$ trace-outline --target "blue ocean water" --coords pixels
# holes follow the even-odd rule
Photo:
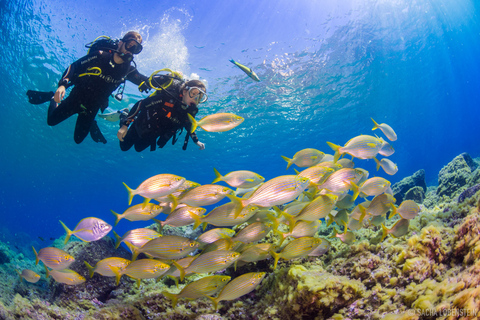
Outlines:
[[[439,169],[459,153],[468,152],[474,157],[479,156],[478,130],[480,83],[480,49],[479,2],[470,0],[368,1],[142,1],[67,1],[30,1],[0,2],[1,40],[0,70],[2,150],[0,176],[0,233],[12,241],[56,237],[64,233],[58,219],[73,228],[81,218],[95,216],[113,224],[114,218],[110,211],[122,212],[128,207],[127,194],[122,181],[134,188],[147,178],[160,173],[175,173],[202,184],[210,183],[214,179],[213,166],[224,174],[234,170],[253,170],[268,179],[285,174],[294,174],[293,167],[286,171],[286,163],[280,155],[291,157],[302,148],[315,148],[331,154],[326,141],[343,144],[355,135],[372,133],[370,117],[393,126],[399,138],[392,144],[397,152],[389,158],[398,164],[399,170],[395,177],[376,172],[373,160],[356,161],[358,166],[396,182],[420,169],[426,170],[427,185],[435,184]],[[35,106],[28,103],[25,93],[28,89],[52,91],[66,67],[87,52],[84,45],[100,35],[119,37],[128,30],[138,30],[144,36],[144,50],[136,59],[140,71],[145,74],[167,67],[188,75],[197,74],[208,82],[209,101],[201,107],[198,118],[216,112],[233,112],[245,118],[244,124],[231,131],[222,133],[198,132],[200,140],[206,144],[206,150],[200,151],[191,141],[187,151],[182,151],[180,143],[152,152],[120,151],[116,137],[118,125],[98,119],[99,124],[108,141],[106,145],[94,143],[89,137],[80,146],[73,142],[74,117],[54,127],[46,125],[46,105]],[[110,108],[115,110],[130,106],[144,96],[132,85],[128,85],[125,98],[121,103],[111,99]],[[228,61],[232,58],[252,68],[263,81],[256,83]],[[115,229],[119,234],[150,223],[122,221]]]

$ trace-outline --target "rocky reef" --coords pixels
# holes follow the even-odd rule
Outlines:
[[[408,233],[400,238],[388,236],[383,242],[381,227],[370,227],[356,231],[356,241],[350,246],[335,238],[329,238],[334,228],[323,223],[317,235],[331,241],[331,248],[322,256],[280,261],[275,271],[271,271],[272,261],[266,260],[247,264],[234,270],[230,267],[224,273],[233,277],[250,271],[266,271],[267,276],[256,290],[236,300],[220,302],[217,312],[208,299],[180,300],[174,309],[162,292],[166,290],[176,294],[187,284],[197,279],[197,275],[189,277],[177,288],[171,279],[144,280],[139,288],[128,277],[123,277],[117,287],[113,277],[103,277],[97,274],[90,278],[83,261],[93,264],[108,256],[130,258],[130,253],[121,248],[115,250],[113,240],[107,237],[91,244],[72,240],[65,246],[60,238],[55,245],[72,254],[77,259],[71,268],[87,278],[86,282],[77,286],[67,286],[45,278],[45,272],[40,265],[34,266],[33,254],[24,248],[16,248],[2,240],[0,244],[0,278],[3,285],[0,290],[0,319],[194,319],[198,320],[215,319],[442,319],[472,319],[478,316],[480,309],[480,171],[477,161],[465,153],[456,157],[439,172],[438,186],[425,186],[425,172],[421,170],[392,186],[396,199],[416,201],[421,207],[421,213],[410,221]],[[20,281],[14,270],[29,268],[42,275],[42,280],[35,284]],[[386,221],[388,228],[398,221],[396,217]],[[186,234],[192,231],[185,227],[180,233]],[[275,237],[272,233],[264,241],[271,241]]]

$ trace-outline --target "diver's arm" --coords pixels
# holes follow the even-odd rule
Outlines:
[[[205,144],[199,141],[197,134],[194,132],[190,133],[191,125],[191,124],[189,121],[188,123],[185,127],[189,133],[188,133],[192,139],[194,143],[198,146],[199,146],[200,150],[204,150],[205,148]]]
[[[148,83],[148,77],[140,73],[135,67],[131,66],[130,66],[126,79],[131,82],[139,86],[143,83]]]

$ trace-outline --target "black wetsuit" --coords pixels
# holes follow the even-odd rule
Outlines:
[[[150,150],[155,151],[157,144],[161,149],[173,136],[172,145],[177,141],[177,132],[186,129],[187,134],[184,143],[183,148],[185,151],[190,136],[196,144],[199,140],[195,133],[189,133],[191,126],[187,113],[190,113],[194,118],[198,110],[196,107],[182,105],[181,86],[181,82],[174,80],[172,84],[166,89],[157,91],[157,94],[137,102],[132,108],[127,116],[121,116],[120,122],[120,126],[126,125],[130,125],[124,140],[120,142],[120,147],[122,151],[127,151],[134,145],[137,152],[142,151],[150,146]]]
[[[52,98],[49,108],[47,121],[48,125],[54,126],[73,115],[78,113],[74,135],[74,139],[77,144],[81,143],[88,134],[90,132],[94,141],[107,143],[101,134],[95,121],[95,117],[99,110],[103,111],[107,108],[109,96],[126,79],[138,85],[149,78],[142,75],[128,62],[121,64],[116,64],[113,59],[114,55],[114,51],[96,51],[76,61],[70,65],[64,73],[59,83],[59,86],[64,85],[66,88],[74,85],[74,87],[69,95],[58,106]],[[99,73],[98,69],[91,68],[99,68],[102,72],[97,75],[88,75],[88,73]]]

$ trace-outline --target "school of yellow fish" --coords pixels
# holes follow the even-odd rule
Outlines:
[[[368,226],[381,226],[383,231],[382,241],[388,234],[398,238],[408,233],[409,221],[419,214],[420,208],[414,201],[406,200],[396,207],[389,180],[379,177],[368,178],[370,172],[355,166],[353,159],[375,159],[377,171],[381,168],[389,175],[395,174],[399,168],[388,158],[377,160],[378,154],[387,157],[394,153],[393,147],[380,136],[360,135],[349,140],[343,147],[327,141],[334,152],[333,156],[312,148],[300,150],[292,158],[282,157],[287,163],[287,170],[292,164],[304,170],[294,174],[278,176],[267,181],[259,174],[246,170],[239,170],[223,175],[214,168],[214,178],[211,184],[202,185],[173,174],[158,174],[147,179],[134,190],[127,186],[129,206],[135,195],[143,196],[144,202],[129,207],[121,214],[112,211],[116,218],[115,225],[121,220],[138,221],[154,220],[160,225],[160,232],[147,228],[141,228],[128,231],[121,237],[114,232],[116,239],[116,249],[123,242],[132,252],[132,260],[116,257],[109,257],[99,261],[93,266],[85,262],[91,278],[96,273],[106,277],[115,277],[117,285],[123,275],[136,280],[139,287],[141,279],[173,278],[177,284],[190,274],[205,274],[206,276],[188,284],[177,294],[166,292],[162,293],[172,301],[174,307],[180,298],[192,299],[209,298],[217,310],[219,301],[234,300],[254,290],[266,276],[265,272],[246,273],[232,280],[229,276],[213,274],[231,267],[237,268],[252,262],[273,258],[272,270],[276,270],[279,259],[287,260],[309,256],[320,256],[329,250],[330,242],[315,235],[322,223],[337,225],[331,238],[339,238],[343,243],[350,244],[355,241],[355,231]],[[49,276],[64,284],[75,285],[85,282],[85,278],[68,268],[75,259],[66,252],[52,247],[47,247],[35,252],[36,262],[42,261]],[[99,218],[89,217],[80,221],[73,231],[60,221],[67,233],[65,244],[72,234],[86,242],[100,240],[112,230],[112,226]],[[195,239],[171,235],[161,235],[161,229],[166,225],[177,227],[191,225],[195,228],[202,226],[204,231],[209,224],[216,228],[205,232]],[[398,138],[393,129],[387,124],[378,124],[372,119],[374,126],[372,130],[380,129],[391,142]],[[37,282],[40,276],[30,270],[22,270],[20,277],[30,282]],[[402,218],[389,229],[383,223],[397,214]],[[227,197],[230,201],[206,213],[205,207],[216,204]],[[273,231],[278,241],[274,243],[265,242],[265,237]],[[161,212],[168,215],[164,222],[155,219]],[[136,259],[142,253],[148,258]],[[229,187],[216,184],[220,182],[226,183]],[[343,232],[338,233],[336,228],[343,228]],[[285,245],[284,240],[294,238]],[[356,204],[357,197],[364,199]],[[343,158],[349,154],[352,159]],[[236,225],[239,231],[233,231]]]

